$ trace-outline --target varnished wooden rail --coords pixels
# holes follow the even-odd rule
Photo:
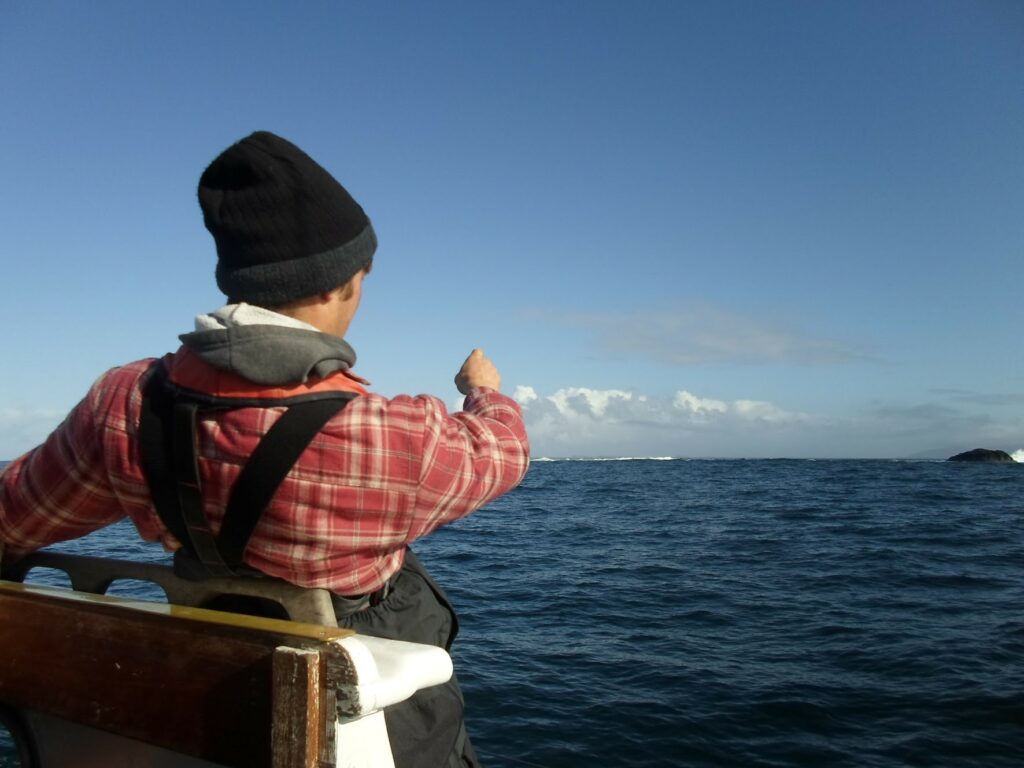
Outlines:
[[[0,582],[0,703],[60,718],[227,766],[242,768],[311,768],[335,765],[335,722],[339,693],[355,683],[351,661],[338,641],[351,634],[348,630],[78,593],[52,588]]]

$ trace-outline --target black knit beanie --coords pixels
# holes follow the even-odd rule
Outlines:
[[[363,209],[331,175],[293,143],[271,133],[260,130],[228,148],[207,167],[199,180],[198,195],[206,226],[216,242],[218,261],[216,275],[218,287],[232,300],[272,307],[337,288],[370,264],[377,245],[375,233]]]

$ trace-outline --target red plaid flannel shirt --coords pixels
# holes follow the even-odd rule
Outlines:
[[[528,467],[529,449],[521,412],[514,400],[493,390],[477,389],[466,398],[463,412],[449,414],[439,399],[428,396],[386,398],[371,393],[357,397],[328,423],[295,465],[266,510],[246,550],[245,562],[255,569],[306,587],[323,587],[350,596],[375,590],[402,566],[406,544],[472,512],[519,484]],[[144,360],[107,372],[42,445],[13,462],[0,473],[0,541],[8,544],[8,554],[29,551],[55,542],[79,537],[128,516],[144,540],[162,542],[169,551],[180,546],[155,514],[140,463],[137,435],[141,401],[140,378],[154,361]],[[283,411],[279,408],[242,408],[201,419],[199,457],[206,512],[214,532],[218,531],[230,490],[251,451]]]

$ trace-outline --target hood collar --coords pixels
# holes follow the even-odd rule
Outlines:
[[[354,350],[344,339],[320,331],[312,325],[261,307],[242,303],[226,305],[212,313],[196,316],[195,331],[179,336],[185,347],[214,367],[234,373],[257,384],[278,385],[307,382],[310,377],[322,378],[337,371],[348,371],[354,366],[356,358]]]

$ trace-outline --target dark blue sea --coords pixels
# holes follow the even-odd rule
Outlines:
[[[535,462],[521,487],[484,510],[416,545],[421,556],[461,611],[462,632],[455,648],[456,665],[468,699],[469,729],[480,754],[491,768],[607,766],[985,766],[1024,766],[1024,464],[964,464],[926,461],[630,460]],[[158,560],[162,554],[136,542],[132,528],[118,525],[64,549]]]

